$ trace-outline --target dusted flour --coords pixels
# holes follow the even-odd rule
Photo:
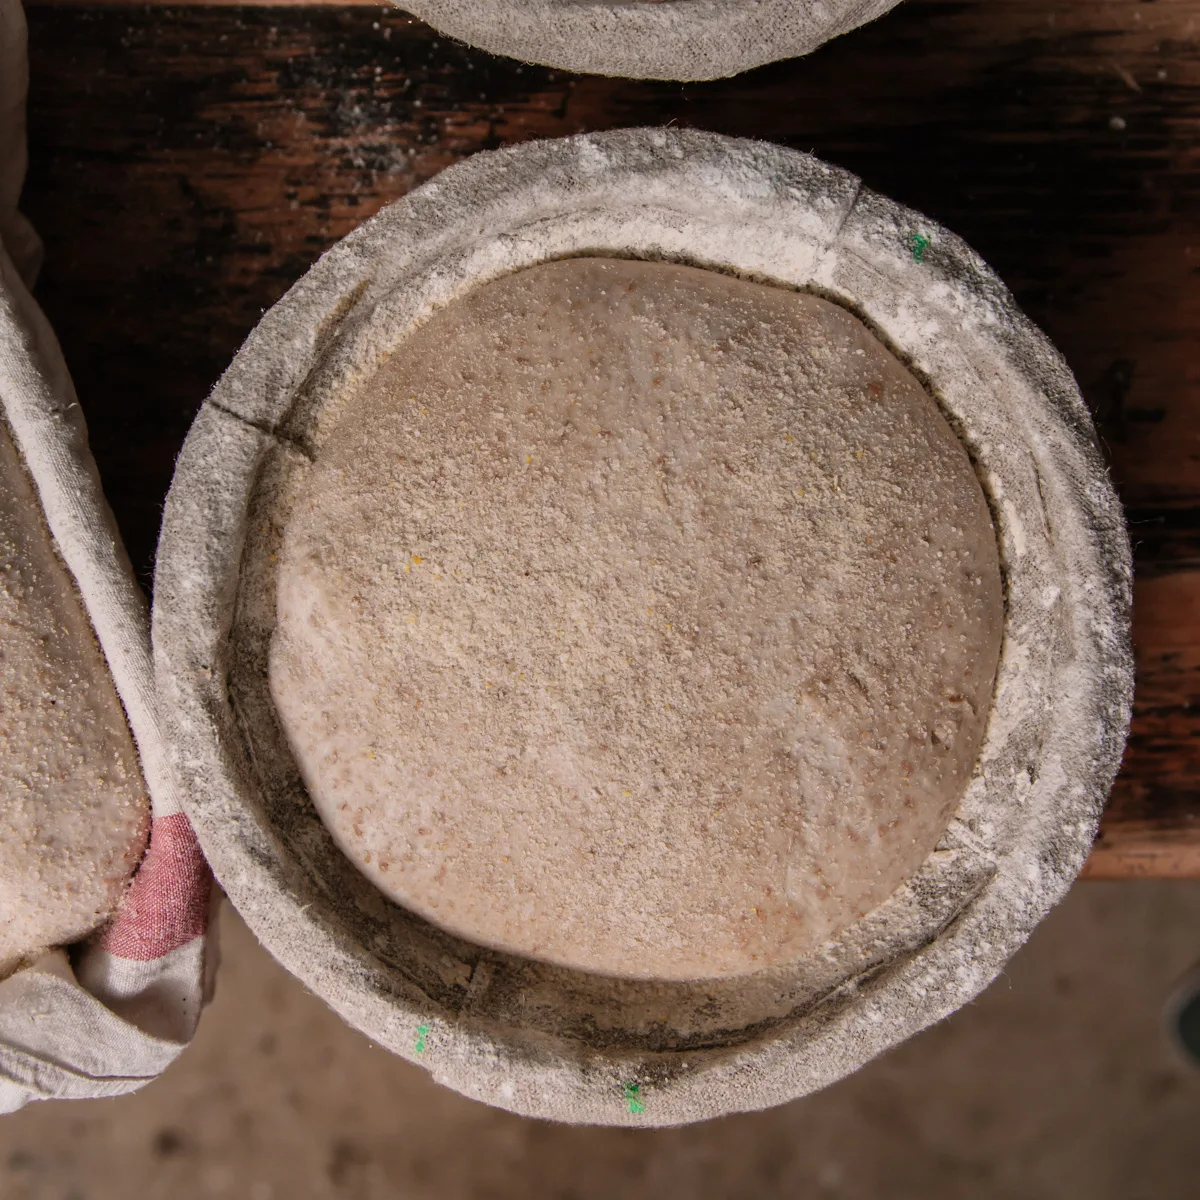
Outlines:
[[[960,796],[981,745],[1004,621],[997,551],[988,510],[965,451],[925,390],[855,317],[825,300],[693,268],[609,259],[575,259],[531,268],[482,287],[432,316],[348,402],[297,498],[285,538],[270,672],[272,693],[313,800],[342,849],[381,890],[432,921],[481,944],[589,970],[636,977],[691,978],[748,972],[804,954],[888,896],[934,847]]]

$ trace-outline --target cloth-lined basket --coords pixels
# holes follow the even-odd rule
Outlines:
[[[602,0],[408,0],[401,6],[448,35],[489,51],[525,61],[576,72],[633,78],[676,80],[704,80],[730,76],[773,61],[808,54],[832,38],[863,25],[895,7],[899,0],[623,0],[615,3]]]
[[[149,615],[103,493],[74,387],[51,327],[28,290],[41,255],[36,235],[15,208],[25,169],[24,112],[26,86],[25,27],[19,0],[0,0],[0,413],[36,489],[47,526],[73,580],[104,655],[136,745],[152,809],[149,847],[112,923],[85,946],[53,949],[0,982],[0,1112],[13,1110],[34,1099],[98,1097],[132,1091],[159,1075],[191,1040],[215,960],[205,940],[212,879],[180,802],[159,722],[149,641]]]
[[[678,130],[628,130],[524,145],[471,157],[375,216],[330,250],[261,320],[199,414],[182,453],[166,507],[153,606],[158,690],[188,813],[225,891],[272,954],[355,1026],[464,1094],[524,1114],[568,1122],[666,1126],[780,1103],[828,1084],[975,997],[1064,893],[1084,862],[1121,755],[1131,705],[1130,554],[1122,518],[1084,405],[1066,364],[982,261],[953,235],[815,158],[766,144]],[[993,513],[1005,579],[1006,625],[992,714],[979,764],[945,836],[911,879],[817,954],[756,975],[697,983],[615,980],[485,950],[438,930],[380,895],[337,850],[308,797],[269,698],[266,655],[274,622],[275,561],[294,488],[320,450],[339,400],[433,311],[476,286],[524,267],[580,253],[679,261],[817,293],[854,311],[925,383],[968,449]]]

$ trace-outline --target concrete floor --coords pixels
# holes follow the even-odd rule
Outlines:
[[[314,1196],[358,1200],[556,1200],[886,1198],[1173,1200],[1200,1196],[1200,1073],[1180,1064],[1160,1034],[1160,1009],[1173,981],[1200,956],[1200,883],[1081,883],[979,1002],[825,1092],[776,1110],[677,1130],[639,1132],[551,1126],[487,1109],[434,1085],[422,1071],[369,1044],[276,966],[227,906],[222,923],[224,957],[218,995],[189,1051],[166,1076],[136,1095],[112,1100],[38,1105],[0,1120],[0,1196],[5,1200],[202,1200],[302,1200]]]

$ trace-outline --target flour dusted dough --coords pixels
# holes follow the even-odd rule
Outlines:
[[[131,735],[104,659],[68,573],[55,554],[38,502],[7,431],[0,425],[0,844],[0,978],[47,947],[77,940],[92,932],[112,913],[142,853],[149,822],[149,808]]]
[[[314,803],[342,849],[383,892],[437,924],[487,946],[595,971],[635,977],[698,978],[752,971],[811,951],[890,894],[936,844],[961,794],[982,742],[1004,618],[996,545],[986,503],[961,443],[913,376],[848,312],[824,300],[693,268],[607,259],[577,259],[534,267],[485,286],[435,314],[350,398],[300,491],[284,538],[270,674],[273,697]]]

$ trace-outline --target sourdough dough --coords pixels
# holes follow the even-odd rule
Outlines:
[[[937,843],[973,769],[987,717],[1004,616],[997,551],[987,506],[964,448],[920,384],[853,315],[825,300],[693,268],[607,259],[577,259],[534,267],[489,284],[438,312],[350,397],[296,496],[281,555],[269,679],[278,712],[315,805],[343,851],[386,894],[440,926],[487,946],[598,972],[637,977],[698,978],[753,971],[809,952],[889,895]]]
[[[0,978],[50,946],[72,942],[92,932],[112,913],[143,851],[150,809],[131,735],[104,659],[72,581],[55,552],[38,501],[7,430],[0,426],[0,793]]]

